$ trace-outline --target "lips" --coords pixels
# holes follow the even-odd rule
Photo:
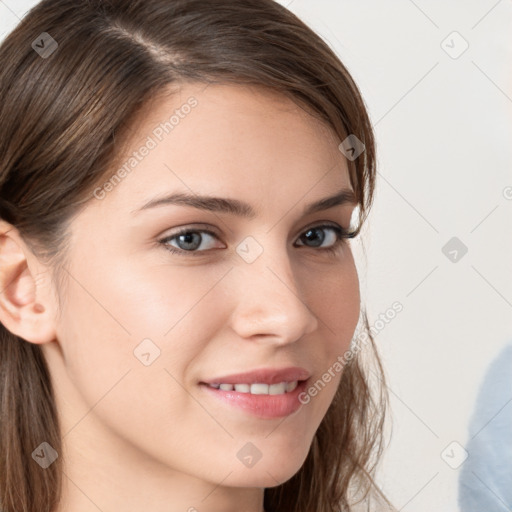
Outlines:
[[[199,386],[200,392],[209,400],[213,400],[231,409],[237,409],[243,413],[257,419],[270,420],[286,417],[298,411],[303,404],[299,399],[300,394],[303,393],[307,385],[308,380],[303,380],[298,383],[295,381],[295,387],[290,391],[282,392],[275,394],[240,392],[235,389],[233,390],[214,387],[215,385],[203,383]],[[257,383],[250,386],[273,386],[261,383]],[[247,378],[247,374],[244,374],[244,378]],[[237,387],[244,384],[236,384]],[[231,383],[226,385],[232,387]]]
[[[223,375],[200,382],[201,392],[212,398],[225,404],[229,407],[234,407],[259,419],[274,419],[284,417],[294,413],[302,406],[298,398],[299,394],[303,392],[311,375],[309,371],[302,367],[291,366],[283,368],[262,368],[242,373]]]

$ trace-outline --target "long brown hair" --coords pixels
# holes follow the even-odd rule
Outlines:
[[[358,234],[372,204],[376,171],[375,140],[364,102],[350,74],[327,44],[291,12],[272,0],[43,0],[31,10],[0,45],[0,217],[17,229],[37,255],[51,263],[55,279],[64,261],[67,229],[74,215],[92,199],[92,191],[112,169],[122,136],[156,94],[182,82],[241,84],[265,87],[289,98],[332,128],[341,141],[353,134],[365,145],[362,155],[348,162],[351,183],[358,198],[360,223],[354,234]],[[265,489],[264,504],[267,511],[324,512],[352,511],[356,488],[366,500],[373,496],[391,506],[374,481],[374,471],[383,449],[383,431],[387,398],[384,374],[365,313],[363,316],[368,342],[346,364],[335,398],[317,431],[304,465],[293,477],[281,485]],[[61,432],[48,368],[39,346],[16,336],[0,325],[0,506],[3,512],[53,512],[61,498],[62,456],[43,471],[30,455],[44,440],[61,454]],[[379,382],[375,390],[369,381],[371,360]]]

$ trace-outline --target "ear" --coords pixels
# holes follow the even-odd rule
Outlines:
[[[56,301],[52,293],[49,269],[41,263],[25,243],[16,228],[0,219],[0,322],[12,333],[32,343],[41,344],[54,340],[56,335],[54,314],[56,310]]]

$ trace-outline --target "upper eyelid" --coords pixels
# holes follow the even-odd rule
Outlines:
[[[174,228],[176,231],[164,236],[158,238],[164,239],[176,236],[184,232],[207,232],[216,236],[222,236],[222,234],[217,232],[217,228],[207,225],[194,225],[186,225],[179,227]],[[316,221],[312,224],[308,225],[300,230],[299,234],[309,229],[316,227],[329,227],[345,229],[349,229],[350,228],[345,228],[339,223],[335,221]]]

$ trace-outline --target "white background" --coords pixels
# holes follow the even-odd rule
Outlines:
[[[469,439],[468,427],[478,392],[488,367],[512,339],[512,201],[505,198],[506,187],[512,187],[512,75],[512,0],[430,1],[280,0],[327,41],[347,66],[363,93],[376,131],[379,168],[376,199],[364,237],[365,257],[358,242],[355,247],[363,293],[371,324],[397,300],[405,308],[375,336],[385,365],[391,401],[392,434],[379,473],[379,482],[399,510],[424,512],[460,510],[457,502],[459,469],[452,469],[440,455],[453,440],[464,447]],[[0,40],[14,27],[34,1],[0,0]],[[480,418],[484,429],[512,406],[512,387],[509,381],[497,389],[488,419]],[[455,263],[443,254],[442,247],[454,236],[466,245],[469,251]],[[464,39],[470,47],[457,58],[453,58],[464,46]],[[495,496],[495,511],[506,510]]]

